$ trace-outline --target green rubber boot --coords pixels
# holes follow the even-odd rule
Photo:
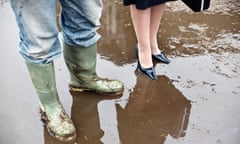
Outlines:
[[[74,47],[68,45],[64,43],[63,46],[64,59],[70,73],[70,78],[69,87],[71,91],[79,92],[86,91],[93,91],[98,93],[109,94],[121,94],[123,90],[123,83],[117,80],[111,80],[98,77],[96,73],[96,56],[97,48],[96,44],[86,48]]]
[[[66,113],[62,105],[59,100],[56,87],[55,76],[54,71],[54,67],[53,63],[45,64],[36,64],[28,62],[26,62],[27,67],[32,79],[33,84],[38,94],[40,101],[40,107],[42,119],[47,128],[50,135],[54,137],[58,140],[64,142],[72,141],[72,140],[76,138],[76,130],[74,125],[72,121]]]

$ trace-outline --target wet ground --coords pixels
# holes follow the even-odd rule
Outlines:
[[[70,93],[67,86],[68,78],[68,73],[62,57],[55,61],[57,82],[60,98],[67,111],[71,116],[78,130],[78,139],[70,144],[180,144],[239,144],[240,138],[240,23],[240,0],[212,0],[212,4],[209,10],[202,13],[193,13],[179,1],[169,4],[164,14],[159,33],[159,44],[161,48],[171,59],[171,64],[167,65],[155,63],[158,79],[157,81],[152,81],[144,77],[136,71],[136,60],[133,47],[136,41],[127,7],[123,7],[120,0],[114,1],[104,1],[104,11],[102,19],[102,25],[99,31],[103,36],[99,43],[98,55],[97,72],[99,76],[119,79],[124,82],[125,87],[123,96],[113,97],[88,93]],[[38,99],[32,85],[22,57],[17,53],[18,31],[14,16],[7,1],[2,0],[0,8],[0,46],[1,50],[0,81],[0,144],[60,144],[49,135],[42,125],[38,111]]]

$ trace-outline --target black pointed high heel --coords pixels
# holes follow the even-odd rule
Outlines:
[[[138,62],[138,68],[139,72],[140,72],[146,76],[153,80],[157,80],[157,78],[155,70],[153,67],[147,68],[142,68],[142,67],[139,62],[139,59]]]
[[[149,78],[153,80],[157,80],[157,78],[155,70],[153,66],[149,68],[143,68],[140,63],[139,61],[138,52],[138,47],[136,43],[135,50],[137,58],[138,66],[137,65],[139,72],[140,72]]]
[[[156,55],[152,55],[153,58],[157,60],[166,64],[169,64],[170,62],[170,61],[165,54],[161,52],[161,53]]]

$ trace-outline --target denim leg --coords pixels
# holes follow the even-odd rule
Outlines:
[[[16,17],[17,23],[20,31],[19,36],[20,36],[19,51],[26,60],[35,63],[45,64],[50,62],[57,57],[59,57],[61,53],[61,49],[60,44],[58,37],[58,30],[56,24],[56,1],[54,0],[11,0],[11,5]]]
[[[102,12],[102,0],[59,0],[61,4],[62,9],[61,14],[61,25],[63,33],[63,41],[69,45],[79,47],[88,47],[95,43],[100,39],[100,35],[96,31],[100,25],[100,19]]]

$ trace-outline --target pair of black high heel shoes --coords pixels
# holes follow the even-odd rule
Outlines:
[[[149,68],[143,68],[140,63],[139,61],[138,50],[138,46],[136,43],[135,50],[137,58],[138,66],[138,70],[143,74],[153,80],[157,80],[157,76],[155,70],[153,66]],[[170,62],[170,60],[162,53],[156,55],[152,55],[153,58],[160,62],[162,62],[166,64],[169,64]]]

